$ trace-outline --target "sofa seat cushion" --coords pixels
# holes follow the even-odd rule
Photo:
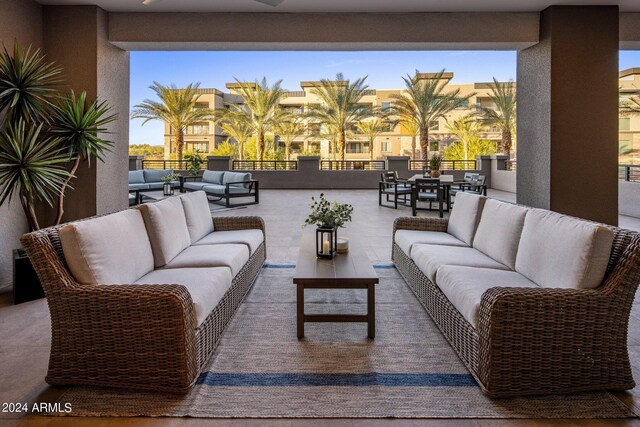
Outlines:
[[[205,170],[202,177],[202,182],[211,184],[215,184],[222,185],[223,183],[223,179],[225,172],[223,171],[215,171]]]
[[[206,192],[211,194],[220,195],[225,194],[226,189],[226,185],[216,185],[213,184],[209,185],[205,185],[202,189]],[[250,190],[246,188],[237,186],[229,185],[229,194],[243,194],[247,193],[248,194]]]
[[[145,183],[153,183],[162,182],[163,177],[170,174],[173,174],[174,172],[171,168],[166,170],[143,170],[144,178]]]
[[[128,176],[128,183],[131,184],[141,184],[145,183],[143,170],[137,170],[133,171],[129,171]]]
[[[201,190],[204,186],[209,184],[203,182],[184,181],[183,188],[188,189],[194,191]]]
[[[434,283],[437,283],[437,272],[439,268],[445,265],[451,265],[509,270],[506,266],[494,260],[476,249],[468,247],[461,247],[441,245],[415,244],[411,251],[411,258],[428,279]]]
[[[465,243],[453,236],[445,232],[410,230],[398,230],[395,234],[395,242],[403,251],[406,255],[410,256],[413,245],[418,244],[429,244],[440,245],[459,246],[463,247],[467,246]]]
[[[184,268],[155,270],[137,280],[134,284],[178,284],[186,287],[192,299],[195,313],[195,328],[201,325],[204,321],[219,303],[226,292],[230,289],[232,282],[231,270],[226,267],[214,267],[210,268]]]
[[[451,303],[475,329],[478,323],[480,306],[482,295],[489,289],[496,287],[515,287],[519,288],[538,287],[535,283],[518,273],[513,271],[501,270],[489,268],[481,268],[461,266],[447,266],[440,267],[437,274],[437,285]]]
[[[516,256],[525,218],[528,208],[492,199],[488,199],[485,203],[477,230],[473,240],[473,247],[477,249],[499,262],[506,265],[511,269],[515,269]]]
[[[450,215],[447,232],[470,246],[472,245],[473,239],[479,222],[486,197],[473,194],[466,192],[458,192],[455,196],[455,202]]]
[[[141,213],[133,208],[113,214],[68,224],[62,227],[59,232],[62,249],[69,269],[78,282],[84,284],[124,284],[131,283],[153,270],[154,260],[150,242]]]
[[[592,289],[599,286],[603,280],[611,252],[614,235],[612,230],[606,226],[567,216],[555,212],[539,209],[530,209],[526,216],[516,259],[516,270],[542,287],[556,288]]]
[[[248,230],[217,231],[210,233],[192,245],[234,244],[243,244],[247,246],[252,254],[255,252],[264,241],[264,236],[262,230],[252,229]]]
[[[169,198],[153,203],[142,204],[138,208],[142,214],[153,252],[155,266],[160,267],[168,263],[177,255],[190,245],[191,242],[182,204],[179,198]]]
[[[129,191],[140,190],[146,190],[150,189],[150,188],[149,184],[143,183],[137,183],[131,184],[131,182],[128,186]]]
[[[184,250],[163,268],[195,268],[218,267],[230,267],[233,277],[239,272],[249,259],[250,253],[247,245],[241,244],[218,244],[214,245],[201,245],[191,246]]]
[[[201,240],[205,236],[213,232],[214,228],[208,199],[205,192],[200,191],[187,193],[179,197],[182,203],[185,214],[186,221],[191,243]]]
[[[226,185],[227,184],[231,184],[232,187],[241,187],[248,188],[250,184],[246,182],[251,180],[251,173],[229,172],[228,171],[224,173],[222,184]]]

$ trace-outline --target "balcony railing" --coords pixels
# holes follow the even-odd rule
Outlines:
[[[383,160],[347,160],[343,161],[333,160],[323,160],[320,164],[320,169],[323,170],[386,170],[386,162]]]
[[[441,170],[477,170],[476,164],[476,160],[443,160],[441,164]],[[423,170],[429,168],[429,162],[424,160],[410,160],[410,164],[409,168],[412,170]]]
[[[640,165],[619,165],[619,178],[626,181],[640,182]]]
[[[187,162],[183,161],[173,160],[148,160],[144,159],[146,160],[142,160],[142,168],[149,170],[165,170],[169,169],[178,170],[183,170],[187,168]],[[206,170],[206,161],[201,164],[201,170]]]
[[[298,170],[298,161],[272,160],[234,160],[232,163],[232,169],[235,170]]]

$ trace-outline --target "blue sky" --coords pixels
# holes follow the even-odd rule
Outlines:
[[[289,90],[300,90],[299,81],[334,77],[340,71],[349,79],[368,76],[366,82],[371,88],[380,89],[402,88],[402,76],[414,73],[416,69],[422,72],[434,72],[443,69],[454,73],[454,82],[464,83],[469,82],[490,81],[493,76],[501,80],[516,79],[516,51],[402,51],[322,52],[270,51],[216,51],[212,52],[131,52],[131,107],[154,94],[147,88],[154,80],[166,85],[173,83],[180,87],[192,82],[200,82],[202,87],[224,89],[225,83],[238,79],[252,81],[266,76],[270,84],[282,78],[282,86]],[[143,128],[141,120],[132,120],[130,130],[130,144],[163,145],[163,125],[159,122],[149,122]],[[640,65],[640,51],[622,51],[620,55],[620,70]]]

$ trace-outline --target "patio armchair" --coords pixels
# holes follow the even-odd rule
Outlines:
[[[388,207],[397,209],[399,200],[399,198],[404,206],[408,203],[407,196],[411,196],[411,191],[412,185],[405,180],[398,177],[397,171],[389,171],[381,173],[381,180],[379,183],[379,206]],[[387,204],[383,204],[383,194],[387,203],[393,202],[393,207]]]

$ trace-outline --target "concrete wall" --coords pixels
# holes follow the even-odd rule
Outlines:
[[[490,174],[491,178],[490,187],[497,190],[515,193],[517,188],[516,181],[516,171],[506,171],[506,163],[508,160],[507,156],[495,155],[490,157],[491,165],[491,170]]]
[[[640,218],[640,183],[636,182],[619,181],[619,214]]]
[[[23,46],[32,45],[34,49],[42,46],[42,7],[33,0],[0,0],[0,43],[11,49],[15,38]],[[19,201],[14,199],[0,207],[0,288],[12,285],[12,249],[20,247],[19,238],[23,233],[28,231],[28,225]]]

